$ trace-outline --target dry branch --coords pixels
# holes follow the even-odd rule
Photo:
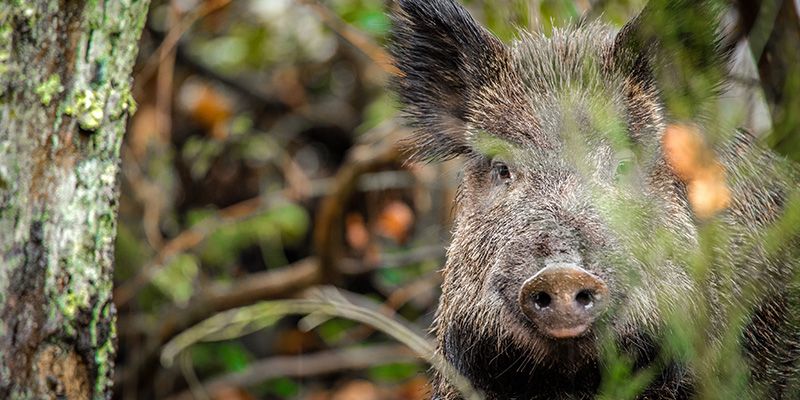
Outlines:
[[[394,64],[392,57],[381,47],[376,44],[366,35],[343,20],[332,11],[315,0],[296,0],[301,4],[305,5],[311,9],[319,18],[326,25],[345,40],[361,51],[377,65],[386,72],[393,75],[398,75],[401,73]]]
[[[264,209],[265,205],[273,203],[272,198],[266,200],[262,195],[238,203],[219,211],[218,215],[200,223],[182,232],[165,244],[158,252],[154,258],[138,271],[136,275],[114,290],[115,303],[122,309],[144,286],[148,284],[163,265],[176,255],[195,247],[200,244],[211,234],[221,227],[253,216]]]
[[[144,66],[136,75],[136,80],[146,81],[150,79],[152,75],[160,65],[166,61],[176,48],[182,36],[198,21],[212,13],[223,8],[229,4],[232,0],[214,0],[203,2],[202,6],[190,13],[184,16],[175,26],[171,28],[162,42],[156,50],[148,59],[144,64]]]
[[[333,188],[330,195],[324,198],[318,210],[314,232],[314,247],[319,260],[323,280],[328,283],[336,283],[339,273],[336,267],[337,261],[341,258],[340,249],[342,241],[341,237],[343,228],[343,209],[356,189],[360,178],[368,173],[400,161],[401,153],[396,147],[391,146],[383,149],[376,149],[369,157],[347,164],[341,168],[334,179]]]
[[[214,378],[203,384],[203,389],[210,393],[229,387],[250,387],[270,379],[286,377],[292,377],[301,378],[362,369],[394,363],[403,363],[420,361],[418,357],[405,346],[399,345],[379,344],[366,347],[355,347],[343,349],[332,350],[297,356],[280,356],[269,358],[252,363],[245,371],[227,374]],[[193,398],[191,392],[186,391],[170,398],[172,400],[189,400]]]

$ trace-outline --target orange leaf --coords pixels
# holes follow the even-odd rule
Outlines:
[[[699,218],[709,218],[728,207],[731,194],[726,182],[726,175],[724,167],[717,160],[712,150],[708,148],[698,130],[694,126],[676,124],[667,127],[662,142],[666,161],[678,177],[687,185],[688,197],[693,210]]]
[[[377,229],[380,234],[399,243],[403,243],[407,238],[410,230],[414,222],[415,217],[413,212],[409,206],[403,202],[395,200],[389,203],[384,207],[379,216],[377,222]]]
[[[179,102],[182,108],[191,114],[195,121],[208,130],[212,137],[216,139],[224,139],[228,135],[227,124],[232,114],[232,105],[230,100],[216,89],[209,85],[196,80],[189,80],[183,84],[180,91]]]
[[[382,397],[379,394],[378,389],[370,382],[362,380],[356,380],[349,382],[340,389],[335,392],[331,398],[331,400],[378,400]]]
[[[369,233],[363,218],[359,213],[349,213],[345,219],[345,228],[346,240],[349,246],[357,251],[361,251],[365,250],[369,243],[370,234]]]
[[[236,387],[230,386],[220,386],[222,387],[215,388],[211,394],[211,398],[214,400],[254,400],[254,397],[244,390]]]

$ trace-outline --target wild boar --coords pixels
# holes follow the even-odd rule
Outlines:
[[[392,83],[416,132],[412,145],[416,159],[431,160],[462,157],[464,164],[436,323],[438,351],[488,399],[589,399],[604,391],[614,357],[645,380],[630,398],[669,399],[708,397],[709,387],[740,398],[797,398],[799,345],[796,232],[785,218],[796,218],[797,168],[764,148],[745,130],[731,128],[707,150],[669,149],[669,131],[710,133],[728,130],[697,111],[717,97],[727,62],[726,42],[718,38],[719,6],[684,1],[653,5],[618,31],[601,23],[583,21],[547,36],[522,32],[513,44],[502,43],[453,0],[395,0],[391,10],[393,24],[390,51],[400,72]],[[723,199],[709,212],[700,213],[691,196],[702,198],[709,189],[681,171],[674,157],[694,157],[696,170],[708,170]],[[647,18],[680,15],[668,36],[677,39],[677,47],[661,39]],[[462,398],[441,373],[435,373],[433,399]],[[690,107],[671,112],[667,104],[683,95],[691,97]],[[728,348],[736,349],[724,363]],[[683,6],[687,12],[669,14]],[[693,72],[706,80],[694,81]]]

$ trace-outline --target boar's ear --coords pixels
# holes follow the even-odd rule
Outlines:
[[[614,57],[633,78],[649,83],[654,79],[670,110],[675,117],[690,119],[697,116],[691,114],[706,100],[717,95],[724,81],[735,42],[723,38],[721,25],[725,3],[717,0],[651,0],[640,14],[624,26],[615,39]]]
[[[480,87],[490,84],[502,70],[508,60],[508,51],[502,43],[474,20],[468,12],[453,0],[395,0],[391,6],[392,29],[390,50],[399,73],[393,80],[393,86],[405,108],[405,112],[418,132],[412,143],[414,158],[428,160],[449,158],[468,151],[465,126],[470,114],[468,101]]]

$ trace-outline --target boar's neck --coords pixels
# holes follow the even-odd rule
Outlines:
[[[599,369],[595,363],[589,363],[578,369],[567,373],[554,369],[537,366],[535,362],[525,351],[510,344],[499,352],[495,338],[478,338],[470,337],[470,332],[458,332],[456,328],[448,331],[443,342],[445,357],[480,390],[485,393],[487,399],[520,399],[559,398],[568,393],[579,398],[596,392],[601,378]]]
[[[460,332],[458,328],[450,327],[443,336],[442,350],[447,360],[485,394],[487,400],[540,399],[589,399],[598,394],[603,368],[595,361],[586,363],[576,368],[569,368],[566,364],[569,358],[568,352],[562,352],[561,364],[545,366],[538,363],[525,351],[511,344],[504,345],[502,351],[498,350],[497,341],[493,338],[475,338],[470,336],[470,332]],[[683,365],[671,364],[663,367],[660,373],[643,393],[645,398],[689,399],[692,395],[691,375]],[[639,350],[634,356],[635,361],[634,370],[650,365],[658,358],[659,349],[653,345],[653,341],[642,337],[624,339],[619,345]]]

